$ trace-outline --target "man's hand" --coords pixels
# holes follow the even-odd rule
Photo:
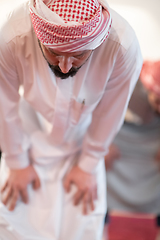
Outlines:
[[[27,185],[32,184],[34,190],[38,189],[40,186],[40,181],[37,174],[34,169],[32,165],[29,165],[29,166],[23,169],[10,169],[8,178],[4,186],[2,187],[1,192],[1,199],[3,203],[3,204],[7,205],[7,206],[10,211],[14,210],[15,207],[18,199],[19,199],[20,196],[22,200],[25,203],[29,202],[28,201]]]
[[[97,198],[97,189],[96,176],[83,171],[78,166],[74,166],[65,178],[64,183],[64,187],[67,192],[69,192],[71,188],[71,184],[75,184],[77,188],[77,191],[75,195],[74,196],[74,205],[78,205],[81,201],[83,204],[83,213],[86,214],[88,213],[89,207],[92,211],[93,210],[95,209],[94,202]]]

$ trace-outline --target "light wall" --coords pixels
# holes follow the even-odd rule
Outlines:
[[[155,60],[160,59],[160,0],[108,0],[109,5],[127,20],[131,25],[134,29],[136,33],[139,40],[144,60],[145,59],[151,59]]]
[[[146,59],[153,59],[155,60],[160,59],[160,0],[108,0],[109,5],[113,8],[129,22],[134,29],[136,33],[139,40],[142,52],[143,58]],[[8,12],[13,8],[17,6],[20,2],[24,2],[26,0],[0,0],[0,24],[2,23],[5,15]]]

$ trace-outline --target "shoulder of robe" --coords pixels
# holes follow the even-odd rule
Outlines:
[[[109,36],[109,40],[114,41],[115,43],[120,45],[124,50],[128,50],[132,44],[137,43],[137,38],[135,33],[133,29],[130,25],[125,19],[112,9],[111,10],[112,22],[112,26],[111,31]]]
[[[26,2],[22,4],[17,8],[10,12],[7,16],[5,20],[0,29],[0,36],[2,36],[5,43],[9,43],[10,41],[14,41],[15,38],[19,36],[19,37],[24,35],[31,31],[32,31],[33,28],[32,25],[29,10],[29,4],[30,3]]]

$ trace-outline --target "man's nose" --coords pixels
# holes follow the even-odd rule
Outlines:
[[[64,73],[68,73],[69,71],[72,67],[72,63],[73,61],[71,57],[61,56],[60,56],[58,60],[59,60],[59,64],[58,65],[62,72]]]

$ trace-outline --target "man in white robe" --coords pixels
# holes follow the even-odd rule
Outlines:
[[[1,116],[0,123],[0,145],[3,152],[0,176],[1,193],[0,214],[0,230],[2,239],[31,240],[76,240],[101,239],[106,206],[104,157],[113,138],[122,125],[128,102],[141,70],[142,58],[138,42],[133,30],[126,21],[110,8],[105,1],[79,1],[75,0],[57,1],[45,1],[38,0],[25,3],[11,13],[0,31],[0,112]]]

